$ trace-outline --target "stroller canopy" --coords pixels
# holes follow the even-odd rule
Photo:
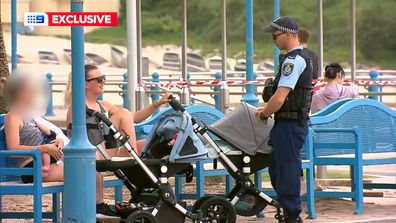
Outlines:
[[[268,144],[269,139],[269,135],[274,123],[273,119],[269,118],[267,124],[264,124],[258,121],[255,116],[256,107],[250,105],[246,103],[242,103],[235,109],[231,112],[227,113],[224,118],[221,119],[209,126],[208,125],[209,130],[221,137],[221,138],[239,148],[250,155],[254,155],[258,152],[263,153],[271,153],[272,149]]]
[[[207,154],[208,152],[199,137],[194,133],[192,125],[192,121],[187,117],[179,112],[169,112],[171,113],[166,113],[161,116],[156,123],[147,139],[142,152],[144,154],[151,154],[153,149],[160,149],[162,154],[167,149],[163,147],[157,145],[165,145],[174,138],[175,140],[173,146],[169,154],[169,162],[181,162],[185,163],[208,158]]]

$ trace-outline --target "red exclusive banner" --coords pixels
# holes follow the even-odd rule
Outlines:
[[[77,13],[67,12],[45,12],[48,16],[48,25],[51,26],[118,26],[118,21],[117,12],[81,12]]]

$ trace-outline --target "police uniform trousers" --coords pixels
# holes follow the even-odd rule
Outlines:
[[[273,149],[269,166],[269,172],[271,183],[277,194],[279,203],[286,213],[291,216],[296,217],[301,213],[300,186],[301,152],[300,153],[305,141],[308,131],[308,125],[307,121],[304,125],[299,124],[297,120],[280,120],[276,120],[276,121],[271,131],[269,144],[272,145]]]

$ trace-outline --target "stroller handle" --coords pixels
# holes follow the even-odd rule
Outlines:
[[[107,116],[103,114],[94,110],[87,108],[87,111],[86,109],[87,114],[91,116],[95,116],[99,119],[103,121],[107,126],[111,126],[112,124],[112,123]]]
[[[171,95],[167,98],[170,100],[169,103],[171,106],[175,111],[179,111],[183,113],[185,112],[185,110],[183,106]]]

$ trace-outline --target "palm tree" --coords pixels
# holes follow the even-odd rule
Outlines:
[[[1,20],[1,14],[0,16],[0,78],[2,82],[0,84],[0,114],[2,113],[6,113],[6,109],[5,102],[3,95],[3,89],[2,84],[6,77],[8,77],[9,73],[8,64],[6,54],[5,45],[3,36],[3,32]]]

